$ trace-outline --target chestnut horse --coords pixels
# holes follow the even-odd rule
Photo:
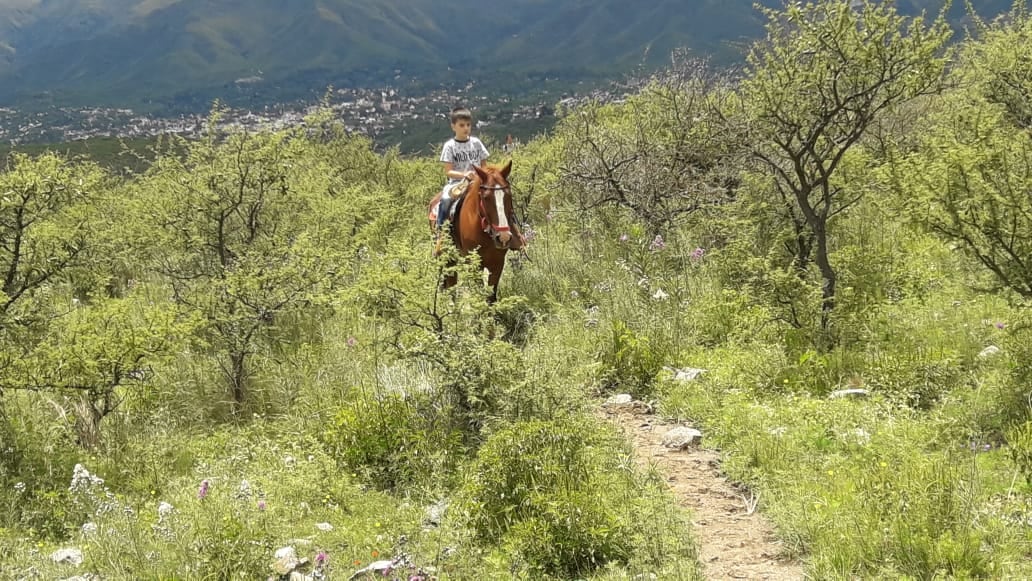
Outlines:
[[[523,248],[523,239],[510,217],[514,215],[511,196],[511,190],[508,180],[511,169],[511,161],[500,167],[494,165],[474,169],[476,176],[469,184],[465,194],[456,203],[455,219],[451,226],[451,237],[461,255],[465,256],[474,250],[478,252],[481,266],[489,271],[488,284],[493,288],[489,302],[497,301],[498,287],[504,266],[507,252],[511,250],[517,251]],[[457,284],[457,275],[448,275],[444,283],[445,289]],[[435,226],[431,221],[431,229]]]

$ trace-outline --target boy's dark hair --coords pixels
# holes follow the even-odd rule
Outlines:
[[[472,112],[468,108],[459,106],[455,108],[451,111],[450,118],[450,122],[453,124],[461,120],[472,121]]]

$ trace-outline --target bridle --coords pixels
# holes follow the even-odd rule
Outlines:
[[[504,194],[510,194],[510,186],[506,185],[491,185],[481,184],[479,188],[480,189],[478,213],[480,218],[482,230],[496,239],[500,233],[510,232],[504,205]],[[485,200],[490,197],[494,197],[497,205],[497,211],[501,224],[496,224],[491,223],[485,204]],[[501,199],[497,198],[497,194],[500,190],[503,195]]]

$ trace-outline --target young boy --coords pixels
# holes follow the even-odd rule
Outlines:
[[[440,160],[444,164],[445,172],[448,180],[443,189],[437,215],[437,225],[439,232],[447,218],[452,203],[451,190],[461,183],[473,179],[475,173],[472,167],[480,167],[489,156],[489,152],[479,139],[470,135],[472,128],[472,114],[467,108],[460,107],[453,109],[450,115],[451,126],[455,137],[444,144]]]

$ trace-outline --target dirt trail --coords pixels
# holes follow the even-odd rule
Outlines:
[[[719,472],[719,455],[711,451],[694,448],[683,451],[669,450],[662,445],[663,434],[679,425],[664,422],[654,415],[626,409],[603,408],[603,414],[622,429],[633,445],[637,463],[643,466],[654,464],[666,478],[671,490],[680,503],[692,511],[695,538],[699,547],[699,558],[707,579],[798,580],[805,579],[801,565],[781,557],[782,547],[775,537],[773,526],[760,514],[749,510],[746,497]]]

